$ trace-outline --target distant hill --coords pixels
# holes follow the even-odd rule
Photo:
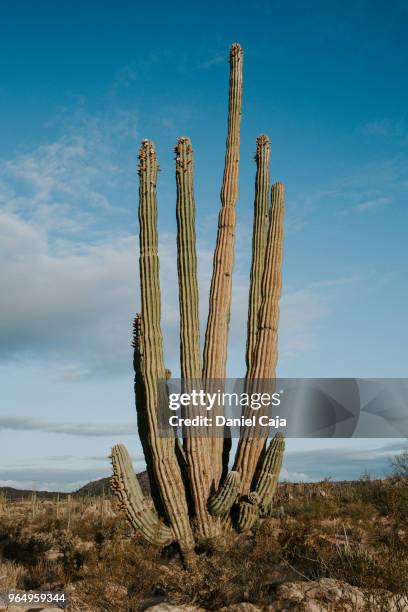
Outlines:
[[[7,499],[16,500],[22,499],[31,498],[33,491],[31,490],[18,489],[11,487],[0,487],[0,495],[3,495],[7,497]],[[63,493],[44,491],[35,491],[37,497],[43,499],[56,499],[58,495],[62,498],[66,497],[69,493]]]
[[[108,477],[89,482],[85,485],[76,491],[73,495],[82,496],[100,496],[104,493],[106,495],[110,493],[110,477]],[[136,474],[142,490],[145,495],[150,495],[150,485],[147,473],[146,471]]]
[[[74,496],[101,496],[103,493],[107,496],[111,494],[110,485],[110,477],[103,478],[90,482],[71,494]],[[0,487],[0,495],[4,495],[9,499],[13,500],[31,498],[32,494],[32,490],[26,490],[9,487]],[[69,494],[64,492],[35,491],[37,498],[46,499],[56,499],[58,494],[62,500]],[[137,475],[142,490],[145,495],[150,495],[150,485],[146,470]]]

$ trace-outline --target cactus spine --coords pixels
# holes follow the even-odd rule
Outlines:
[[[243,51],[239,44],[232,44],[230,51],[230,68],[228,126],[224,172],[221,193],[221,209],[219,214],[217,239],[214,255],[212,280],[210,289],[209,308],[203,358],[203,379],[221,379],[225,377],[226,368],[228,336],[231,304],[231,294],[234,253],[236,217],[235,207],[238,195],[238,183],[240,136],[240,126],[242,107]],[[214,484],[217,488],[222,471],[222,458],[223,438],[213,437],[211,441]]]
[[[194,385],[195,380],[199,385],[201,377],[201,367],[199,321],[199,299],[197,279],[197,266],[195,224],[195,207],[193,182],[194,166],[192,145],[189,138],[179,138],[175,151],[176,155],[176,173],[177,195],[176,213],[177,221],[177,257],[179,284],[180,326],[180,356],[181,376],[186,385]],[[198,533],[203,537],[210,537],[214,532],[214,525],[207,508],[206,497],[202,492],[210,490],[212,479],[212,464],[205,427],[191,435],[187,435],[184,440],[184,447],[191,492],[194,513],[196,520]],[[186,416],[194,416],[191,412],[187,406]]]
[[[268,515],[276,489],[284,448],[284,439],[277,435],[266,451],[264,437],[241,436],[233,471],[220,483],[222,473],[226,474],[229,448],[221,438],[209,438],[205,429],[195,436],[184,434],[183,446],[177,437],[160,437],[157,406],[167,398],[164,386],[157,383],[171,376],[164,366],[159,275],[156,186],[158,167],[155,149],[151,141],[143,140],[139,155],[139,194],[141,314],[136,315],[134,326],[134,353],[135,387],[138,429],[144,452],[152,491],[153,506],[144,499],[127,451],[121,444],[112,449],[113,476],[112,486],[131,525],[150,542],[162,546],[177,541],[187,566],[193,561],[196,539],[216,536],[222,528],[236,527],[238,531],[249,531],[263,517]],[[177,234],[180,319],[180,363],[184,389],[188,391],[196,381],[225,378],[234,250],[238,180],[243,56],[241,46],[233,44],[230,51],[230,72],[227,140],[218,228],[209,301],[209,308],[202,364],[200,357],[199,317],[193,179],[194,165],[191,143],[188,138],[179,138],[176,148]],[[246,378],[249,383],[274,378],[277,358],[277,333],[281,284],[284,196],[283,184],[277,182],[272,189],[272,201],[268,219],[270,142],[266,135],[257,138],[253,243],[246,356],[247,365]],[[193,408],[186,406],[185,415],[193,415]],[[213,418],[221,407],[214,407]]]

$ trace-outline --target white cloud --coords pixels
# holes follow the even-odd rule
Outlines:
[[[350,439],[345,441],[344,447],[330,447],[329,443],[334,441],[327,440],[327,447],[305,450],[286,450],[284,461],[284,469],[290,475],[298,474],[297,470],[298,466],[302,466],[304,473],[310,481],[317,481],[335,475],[335,480],[350,480],[360,478],[364,473],[368,473],[374,477],[383,477],[391,472],[389,459],[402,451],[404,447],[404,441],[400,440],[387,441],[377,448],[364,448],[360,439]],[[298,479],[293,477],[288,479]]]
[[[125,139],[133,136],[137,118],[134,114],[118,111],[111,117],[91,117],[80,107],[73,117],[63,114],[57,119],[62,132],[61,137],[5,162],[0,173],[0,260],[7,263],[0,268],[0,360],[35,359],[37,363],[45,362],[51,378],[71,381],[99,374],[128,373],[131,366],[131,332],[134,315],[139,306],[138,291],[138,236],[109,229],[109,224],[124,212],[126,221],[120,227],[128,226],[128,213],[114,205],[121,190],[136,197],[137,180],[118,152]],[[320,291],[313,286],[285,293],[281,303],[281,352],[288,357],[311,349],[316,345],[315,322],[328,315],[327,300],[323,299]],[[160,233],[160,256],[162,291],[162,324],[165,341],[166,365],[176,372],[178,368],[178,294],[176,260],[176,236],[172,233]],[[247,316],[250,228],[243,225],[236,255],[236,263],[233,281],[233,306],[230,335],[230,351],[235,367],[243,367]],[[213,246],[199,240],[198,248],[201,332],[203,339],[208,309],[208,291],[212,270]],[[207,235],[205,228],[199,227],[199,235]]]
[[[50,374],[68,380],[87,377],[93,374],[127,372],[131,361],[130,343],[132,323],[138,304],[138,282],[137,237],[131,235],[113,236],[92,244],[68,242],[51,244],[48,233],[32,221],[28,221],[11,212],[2,212],[0,216],[0,258],[8,264],[0,269],[0,281],[2,293],[0,328],[0,356],[4,359],[34,358],[53,361]],[[310,349],[315,344],[314,323],[329,315],[328,307],[319,289],[311,287],[285,293],[281,303],[281,347],[287,356]],[[175,238],[174,234],[163,234],[160,243],[162,294],[162,319],[168,363],[171,368],[177,367],[178,335],[178,295]],[[248,278],[238,271],[234,279],[233,300],[233,316],[231,324],[231,351],[244,350],[247,310]],[[199,270],[201,294],[201,319],[203,336],[208,307],[208,290],[212,266],[212,251],[207,247],[199,246]]]
[[[0,416],[0,430],[29,431],[37,431],[49,433],[72,435],[73,436],[95,437],[129,435],[134,435],[134,423],[100,423],[100,424],[81,422],[72,423],[47,421],[25,416]]]
[[[5,210],[23,215],[25,219],[29,219],[46,230],[62,232],[66,235],[77,233],[92,226],[100,221],[100,215],[119,214],[121,210],[113,205],[110,196],[113,190],[129,182],[129,175],[120,152],[125,139],[135,135],[137,117],[132,113],[118,111],[109,117],[92,117],[80,107],[69,119],[62,113],[58,120],[58,125],[61,136],[52,142],[44,143],[31,151],[18,153],[13,159],[3,161],[0,173],[0,205]]]
[[[20,483],[19,481],[13,480],[4,480],[0,479],[0,487],[22,488],[23,488]]]
[[[285,468],[282,468],[280,476],[280,480],[282,481],[299,482],[311,482],[312,478],[306,474],[301,472],[290,471]]]
[[[34,354],[39,359],[46,357],[66,365],[66,378],[97,369],[120,367],[129,359],[130,331],[135,307],[136,267],[136,237],[125,236],[92,245],[65,244],[61,249],[53,249],[45,232],[32,223],[23,220],[14,213],[0,213],[0,258],[8,263],[0,270],[0,281],[2,294],[0,328],[1,347],[0,354],[3,358],[17,358]]]
[[[353,211],[358,213],[362,213],[366,212],[370,210],[381,208],[385,206],[391,202],[391,198],[385,197],[381,197],[376,199],[366,201],[359,204],[354,207]]]

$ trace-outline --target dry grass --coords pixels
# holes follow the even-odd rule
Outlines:
[[[279,584],[289,580],[311,580],[324,577],[337,578],[377,596],[383,590],[408,595],[408,486],[406,480],[391,479],[383,481],[363,480],[352,483],[321,483],[314,485],[281,484],[276,502],[276,516],[264,521],[257,532],[249,536],[232,536],[212,547],[204,544],[196,569],[187,575],[180,563],[176,550],[171,548],[161,554],[133,536],[125,521],[115,513],[110,500],[99,498],[52,500],[0,501],[0,591],[12,588],[66,590],[70,592],[75,610],[136,611],[161,598],[176,603],[193,603],[211,609],[243,601],[250,601],[259,605],[270,603]]]

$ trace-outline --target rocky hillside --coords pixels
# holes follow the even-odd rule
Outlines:
[[[110,477],[106,477],[88,483],[76,491],[71,494],[75,496],[101,496],[103,493],[106,497],[110,495]],[[10,487],[0,487],[0,496],[5,496],[7,499],[12,500],[26,499],[32,497],[33,491],[31,490],[18,489]],[[150,493],[150,487],[147,472],[145,471],[136,475],[140,483],[143,493],[149,495]],[[37,498],[42,499],[56,499],[58,495],[62,499],[66,497],[68,493],[63,493],[44,491],[36,491]]]

